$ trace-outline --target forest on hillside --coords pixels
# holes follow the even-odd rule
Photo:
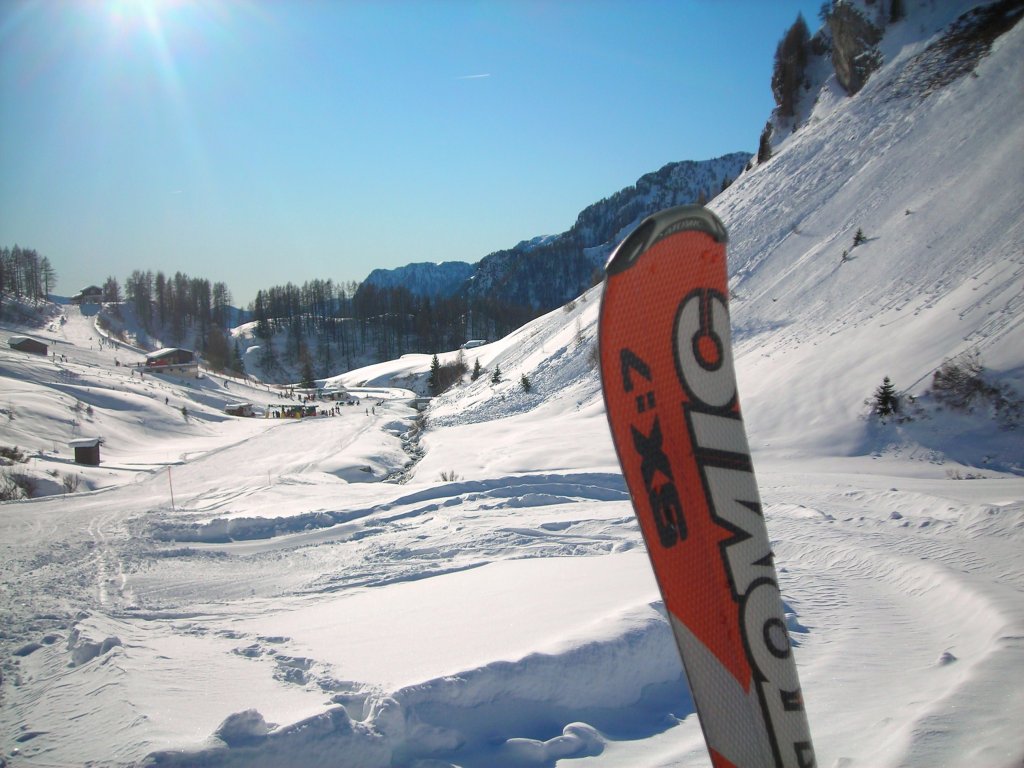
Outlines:
[[[252,343],[260,345],[260,377],[272,379],[299,367],[318,376],[333,375],[370,360],[387,360],[412,352],[432,353],[457,348],[469,338],[496,338],[506,335],[537,315],[538,311],[492,299],[457,296],[442,298],[418,296],[403,287],[384,288],[367,284],[318,279],[260,290],[246,311],[235,307],[228,285],[179,272],[135,270],[122,282],[110,275],[101,284],[103,302],[115,319],[129,311],[153,345],[191,346],[204,357],[210,368],[244,373],[244,348]],[[33,249],[17,246],[0,248],[0,293],[40,301],[47,300],[58,276],[48,258]],[[252,321],[251,333],[231,334],[234,328]],[[107,329],[116,335],[121,332],[112,325]]]

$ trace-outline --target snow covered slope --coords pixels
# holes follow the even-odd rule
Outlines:
[[[401,388],[430,369],[427,355],[405,358],[339,377],[365,396],[338,416],[299,420],[226,418],[220,407],[233,398],[272,404],[276,395],[210,376],[191,383],[128,373],[131,350],[100,348],[88,315],[47,328],[0,326],[0,446],[20,446],[28,456],[5,470],[51,478],[46,497],[0,504],[0,766],[126,765],[613,768],[710,764],[608,435],[593,356],[599,288],[500,340],[465,353],[485,371],[436,399],[422,417]],[[821,99],[812,122],[776,147],[776,157],[740,178],[714,205],[730,228],[742,400],[820,765],[831,767],[1021,766],[1024,656],[1024,484],[1020,430],[1000,430],[985,411],[953,416],[928,404],[929,373],[947,356],[976,347],[993,377],[1019,383],[1024,354],[1020,324],[1022,237],[1019,195],[996,193],[1021,175],[1021,28],[999,39],[977,69],[926,96],[887,98],[928,44],[894,26],[905,41],[855,98]],[[926,419],[886,425],[868,419],[864,400],[885,374],[916,395]],[[72,465],[65,440],[94,429],[108,438],[99,468]],[[51,340],[65,362],[8,350],[6,337],[19,332]],[[987,465],[960,451],[965,425],[985,435]],[[78,490],[59,487],[69,472],[82,477]],[[858,226],[869,240],[851,248]]]
[[[807,125],[782,142],[769,162],[740,178],[711,205],[729,227],[733,319],[738,343],[740,385],[745,404],[784,400],[787,408],[747,408],[752,445],[790,454],[853,453],[863,449],[862,402],[887,375],[906,392],[920,395],[943,360],[972,349],[996,375],[1024,384],[1024,200],[1019,193],[1024,182],[1024,68],[1020,67],[1022,28],[1019,24],[967,73],[934,91],[932,76],[953,66],[947,47],[926,41],[892,52],[893,61],[875,74],[854,98],[838,97],[834,77],[827,81]],[[907,27],[928,21],[913,15],[889,32],[899,40],[909,35]],[[859,229],[867,242],[853,247]]]

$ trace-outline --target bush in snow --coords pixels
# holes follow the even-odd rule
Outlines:
[[[27,457],[24,452],[20,450],[17,446],[12,447],[0,446],[0,460],[5,460],[0,463],[23,463],[27,461]]]
[[[80,486],[81,482],[81,478],[79,475],[70,473],[65,473],[61,475],[62,485],[65,493],[71,493],[76,491]]]
[[[933,375],[932,392],[937,402],[955,410],[970,412],[977,406],[991,407],[996,419],[1006,428],[1016,428],[1024,414],[1024,404],[1008,386],[993,384],[985,380],[983,365],[977,352],[967,352],[944,362]]]
[[[463,353],[461,349],[454,363],[441,364],[436,354],[432,358],[430,373],[428,377],[428,389],[431,395],[440,395],[459,382],[468,369],[466,365]]]
[[[37,493],[37,481],[29,475],[22,473],[16,473],[5,469],[0,475],[0,501],[8,501],[26,498],[31,498]]]
[[[521,377],[520,384],[523,392],[531,392],[532,384],[528,376],[524,372]]]

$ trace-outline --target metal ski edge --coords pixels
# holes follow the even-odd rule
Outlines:
[[[608,259],[605,270],[608,275],[617,274],[629,268],[641,254],[663,238],[682,231],[700,231],[709,235],[717,242],[724,244],[728,241],[727,231],[719,218],[707,208],[697,205],[684,205],[663,210],[646,217],[619,245]]]

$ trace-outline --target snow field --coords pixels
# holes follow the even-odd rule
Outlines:
[[[405,385],[427,374],[431,355],[409,357],[338,376],[370,398],[338,417],[299,421],[226,418],[222,406],[230,401],[276,402],[269,389],[212,376],[189,382],[129,373],[140,352],[99,346],[93,316],[75,311],[42,329],[0,327],[0,442],[32,453],[26,469],[47,480],[50,497],[0,505],[0,759],[11,766],[136,765],[412,767],[416,768],[708,766],[708,759],[609,438],[592,356],[599,288],[507,337],[465,353],[489,370],[500,363],[505,381],[465,383],[431,403],[415,457],[402,442],[421,427]],[[741,398],[820,766],[1020,766],[1024,637],[1024,487],[1020,431],[1001,430],[982,410],[887,426],[868,421],[863,402],[886,374],[910,393],[923,396],[934,368],[963,349],[977,349],[999,382],[1021,383],[1022,213],[1020,197],[999,192],[1022,175],[1021,66],[1024,28],[1002,37],[976,71],[925,98],[907,96],[912,64],[928,43],[915,30],[956,17],[954,7],[893,27],[883,46],[889,63],[851,100],[828,82],[804,129],[779,140],[774,160],[741,177],[713,203],[731,232],[732,312]],[[69,359],[29,358],[6,348],[8,335],[32,331]],[[100,467],[73,465],[66,442],[94,432],[106,437]],[[61,472],[80,476],[79,492],[63,494]],[[840,261],[859,226],[870,240]]]

